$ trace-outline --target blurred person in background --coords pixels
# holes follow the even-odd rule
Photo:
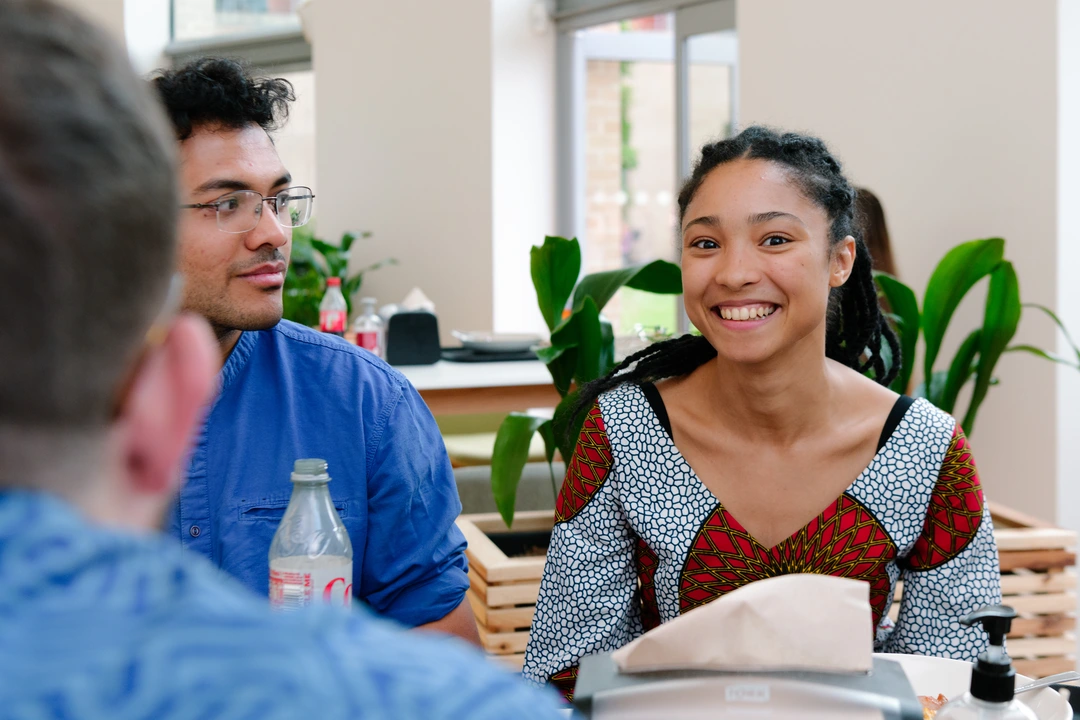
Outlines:
[[[314,198],[301,179],[294,180],[280,159],[270,134],[285,123],[294,92],[286,79],[254,78],[236,61],[205,57],[178,69],[160,71],[152,83],[172,122],[178,143],[180,196],[178,267],[186,279],[183,308],[207,319],[217,336],[220,353],[219,395],[211,408],[188,464],[186,485],[168,515],[167,528],[187,549],[203,554],[261,596],[268,595],[268,549],[291,495],[290,473],[296,458],[324,457],[333,480],[328,489],[354,546],[354,595],[380,614],[406,625],[448,632],[479,643],[474,617],[465,597],[468,586],[465,540],[454,523],[462,508],[439,429],[420,395],[399,372],[361,348],[282,318],[282,290],[291,252],[292,228],[309,222]]]
[[[856,217],[862,237],[871,257],[874,271],[883,272],[896,277],[897,273],[892,252],[889,233],[882,204],[876,195],[867,188],[856,188]]]
[[[174,137],[148,89],[105,35],[69,12],[43,0],[0,1],[0,291],[0,351],[3,357],[0,379],[0,716],[23,718],[301,718],[559,718],[552,699],[525,686],[462,642],[402,631],[359,607],[273,614],[266,602],[157,530],[181,483],[179,468],[215,384],[220,348],[203,318],[171,314],[178,196]]]

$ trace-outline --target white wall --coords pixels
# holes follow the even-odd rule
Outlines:
[[[550,28],[532,26],[531,0],[472,0],[468,2],[318,0],[311,22],[316,84],[317,176],[317,233],[334,240],[346,229],[369,229],[376,236],[358,245],[352,261],[362,265],[393,255],[401,264],[368,275],[363,288],[383,303],[400,301],[413,286],[420,287],[436,305],[443,342],[452,343],[450,330],[518,329],[519,322],[540,323],[528,271],[528,246],[540,242],[553,225],[554,183],[554,34]]]
[[[88,19],[111,33],[116,40],[122,43],[125,41],[125,27],[124,22],[125,0],[59,0],[61,4],[65,5],[84,15]]]
[[[913,0],[903,3],[870,3],[859,0],[739,0],[737,18],[740,49],[740,123],[762,122],[821,135],[843,160],[852,179],[873,189],[885,204],[901,277],[921,293],[935,264],[952,245],[974,238],[1002,236],[1019,276],[1023,300],[1053,306],[1059,301],[1057,272],[1057,13],[1055,3],[1017,3],[1010,0]],[[990,390],[971,441],[990,498],[1049,519],[1055,518],[1058,451],[1055,372],[1047,362],[1024,355],[1008,355],[999,363],[1001,385]],[[1050,323],[1032,315],[1024,318],[1017,340],[1053,348],[1056,339]],[[955,317],[947,354],[982,320],[979,305],[968,302]]]
[[[1072,0],[1058,0],[1058,126],[1057,130],[1058,152],[1057,222],[1058,242],[1057,277],[1057,305],[1059,317],[1071,329],[1074,340],[1080,338],[1080,216],[1076,211],[1080,204],[1080,42],[1080,5]],[[1057,522],[1071,529],[1080,530],[1080,484],[1077,469],[1077,442],[1080,438],[1080,374],[1070,368],[1060,367],[1057,371],[1058,393],[1057,424],[1058,495]],[[1059,338],[1058,350],[1064,357],[1072,354],[1063,338]]]
[[[435,303],[444,339],[451,329],[488,329],[492,321],[492,182],[491,13],[487,2],[434,3],[424,0],[318,0],[312,28],[316,82],[317,173],[319,192],[316,229],[320,235],[335,239],[346,229],[370,229],[376,236],[359,245],[354,261],[366,264],[392,255],[401,263],[372,274],[364,281],[365,293],[375,295],[381,303],[400,301],[413,286],[421,287]]]
[[[555,31],[542,4],[531,0],[492,0],[493,198],[493,328],[500,332],[547,331],[538,308],[530,274],[529,250],[555,231]]]

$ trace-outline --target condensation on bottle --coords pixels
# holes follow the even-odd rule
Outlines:
[[[328,486],[330,480],[325,459],[300,459],[295,462],[292,477],[293,489],[289,504],[273,538],[269,553],[270,579],[270,602],[273,608],[289,610],[317,604],[345,607],[351,606],[353,572],[353,551],[348,533],[330,497]]]

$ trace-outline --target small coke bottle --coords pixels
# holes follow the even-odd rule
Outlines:
[[[327,288],[320,305],[320,331],[343,336],[346,328],[348,309],[346,301],[341,289],[341,279],[337,277],[329,277],[327,281]]]
[[[269,553],[271,606],[277,609],[294,609],[314,604],[322,604],[346,608],[351,605],[353,572],[353,550],[349,536],[331,500],[328,490],[329,477],[325,459],[300,459],[295,461],[292,476],[293,489],[289,504],[273,538]]]
[[[356,344],[381,358],[385,359],[386,341],[385,323],[375,311],[376,299],[371,297],[361,298],[362,311],[355,321],[353,328],[356,335]]]

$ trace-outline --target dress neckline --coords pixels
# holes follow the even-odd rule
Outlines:
[[[668,413],[662,397],[654,384],[650,382],[640,383],[641,391],[659,423],[665,431],[672,450],[688,469],[694,480],[706,492],[716,500],[717,506],[716,511],[722,513],[728,525],[740,531],[756,545],[770,554],[799,537],[810,524],[836,511],[846,498],[850,499],[852,489],[861,482],[877,463],[906,416],[908,410],[915,404],[916,400],[906,395],[901,395],[894,404],[887,418],[880,436],[875,454],[867,465],[844,490],[819,513],[791,534],[770,547],[756,539],[726,507],[723,502],[702,480],[675,443]]]

